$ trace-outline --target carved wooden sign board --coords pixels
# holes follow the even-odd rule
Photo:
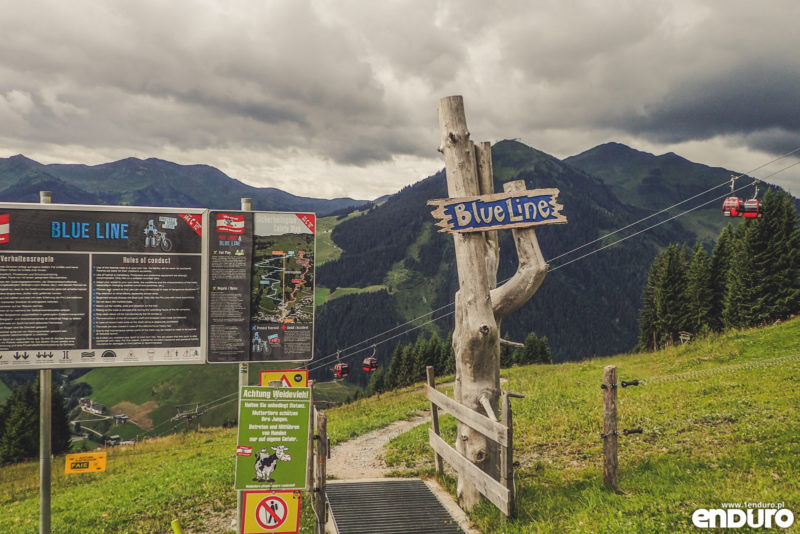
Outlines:
[[[469,197],[431,200],[426,204],[437,207],[431,214],[439,221],[435,224],[440,227],[440,232],[454,233],[475,232],[528,227],[549,224],[567,224],[566,216],[560,213],[563,206],[557,203],[558,188],[519,191]]]

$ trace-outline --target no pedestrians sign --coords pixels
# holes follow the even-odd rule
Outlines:
[[[301,491],[245,491],[243,498],[243,511],[241,521],[241,534],[295,534],[299,532],[300,522],[300,511]]]

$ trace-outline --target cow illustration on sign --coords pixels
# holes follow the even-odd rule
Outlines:
[[[270,447],[275,453],[269,454],[267,448],[261,449],[256,458],[255,467],[256,477],[252,480],[262,482],[276,482],[271,476],[275,470],[279,461],[287,462],[291,461],[291,456],[285,452],[289,449],[283,445],[276,447]]]

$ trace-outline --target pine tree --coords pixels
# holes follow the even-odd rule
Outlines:
[[[639,321],[639,343],[641,348],[648,348],[655,351],[658,347],[658,339],[659,335],[657,327],[656,292],[656,288],[659,283],[659,277],[661,270],[661,266],[666,256],[665,252],[661,252],[653,261],[650,268],[647,281],[642,296],[642,306],[640,310]]]
[[[5,406],[5,425],[0,442],[0,464],[6,464],[36,457],[39,448],[38,431],[39,410],[38,395],[35,391],[33,382],[26,385],[15,387]]]
[[[722,317],[725,328],[742,328],[752,324],[753,310],[759,289],[755,287],[754,266],[753,260],[754,254],[754,245],[752,225],[742,224],[737,229],[732,245],[732,252],[727,279],[727,284]]]
[[[404,387],[411,384],[414,362],[413,345],[403,345],[401,348],[399,353],[392,362],[397,364],[395,372],[396,380],[396,387]]]
[[[400,387],[400,377],[401,369],[400,371],[401,364],[400,359],[403,347],[401,344],[396,345],[392,355],[388,370],[385,377],[385,385],[388,391]]]
[[[53,386],[51,397],[51,416],[52,420],[51,433],[51,450],[54,455],[62,454],[68,452],[71,446],[71,436],[67,406],[66,401],[59,387]]]
[[[501,368],[507,368],[513,366],[513,350],[510,345],[502,344],[500,346],[500,364]],[[506,341],[510,340],[508,332],[503,337]]]
[[[435,374],[437,375],[441,374],[444,361],[442,357],[442,342],[435,330],[431,335],[426,344],[426,352],[428,360],[428,365],[433,365]]]
[[[514,354],[514,362],[518,364],[523,365],[538,363],[552,363],[551,358],[551,351],[546,337],[540,338],[532,331],[526,338],[523,348],[517,349]]]
[[[39,451],[39,387],[37,381],[21,386],[16,386],[3,408],[3,415],[4,426],[0,434],[0,464],[15,462],[36,457]],[[51,449],[53,454],[61,454],[70,450],[70,433],[68,416],[64,398],[59,389],[54,384],[51,391]]]
[[[708,255],[701,244],[697,242],[687,269],[686,280],[686,290],[684,298],[686,305],[686,317],[685,328],[696,335],[704,327],[710,326],[710,316],[713,305],[713,294],[711,274],[711,267]]]
[[[722,318],[728,283],[727,281],[732,254],[734,239],[734,231],[732,225],[728,224],[719,235],[711,258],[711,285],[713,294],[712,299],[712,307],[709,314],[709,325],[713,331],[721,331],[724,325]]]
[[[680,331],[685,329],[686,321],[686,305],[684,298],[686,287],[686,269],[688,262],[688,255],[685,245],[671,245],[667,248],[665,260],[662,266],[662,271],[659,277],[659,284],[656,289],[656,300],[657,324],[662,335],[661,343],[669,345],[676,343]]]
[[[371,373],[370,380],[365,393],[366,396],[370,396],[376,394],[382,393],[386,390],[385,377],[385,373],[382,366],[378,368],[378,369]]]
[[[433,364],[432,356],[428,351],[428,345],[421,334],[417,339],[412,350],[412,361],[410,383],[415,383],[424,380],[426,375],[426,367]]]
[[[770,189],[766,193],[763,200],[764,217],[756,221],[757,238],[763,241],[762,253],[755,258],[755,268],[761,292],[753,319],[756,325],[787,317],[800,309],[800,228],[798,224],[798,216],[791,196],[783,192]]]
[[[454,374],[456,370],[455,365],[455,352],[450,337],[450,342],[445,348],[446,358],[443,373],[445,375]]]

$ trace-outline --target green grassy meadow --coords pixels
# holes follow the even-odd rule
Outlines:
[[[800,516],[800,319],[775,327],[712,337],[652,354],[635,354],[557,365],[520,367],[502,371],[505,389],[525,394],[525,399],[513,399],[515,460],[521,464],[516,473],[519,517],[503,526],[498,513],[490,504],[480,505],[470,516],[481,532],[529,533],[537,532],[692,532],[691,515],[698,508],[719,508],[727,502],[782,502]],[[645,385],[618,389],[619,429],[642,427],[645,433],[619,437],[619,493],[604,488],[602,480],[602,378],[605,365],[617,365],[620,380],[644,379]],[[395,439],[386,450],[386,459],[401,474],[433,475],[433,458],[427,446],[427,424]],[[449,417],[442,422],[442,431],[453,442],[456,423]]]
[[[570,363],[503,369],[504,389],[524,394],[524,399],[513,399],[515,460],[521,462],[514,479],[518,498],[518,517],[504,523],[493,506],[485,502],[471,511],[470,519],[481,533],[588,532],[692,532],[691,515],[697,508],[720,508],[724,502],[782,503],[799,516],[800,506],[800,319],[772,327],[713,336],[655,353],[630,354]],[[225,532],[219,525],[228,522],[234,507],[233,470],[235,429],[204,429],[194,432],[145,442],[133,448],[110,449],[107,473],[65,476],[63,457],[53,461],[53,533],[167,533],[171,519],[180,519],[186,533]],[[333,445],[424,411],[429,406],[418,385],[327,410],[329,434]],[[38,531],[38,475],[36,462],[0,468],[0,533],[34,533]],[[618,389],[619,428],[643,427],[645,433],[619,437],[619,492],[604,487],[602,481],[602,378],[605,365],[617,365],[620,380],[642,379],[645,385]],[[435,476],[426,423],[393,440],[383,452],[398,476]],[[456,423],[446,415],[441,424],[443,433],[452,441]],[[314,521],[305,505],[302,532],[310,532]],[[455,481],[446,475],[441,482],[453,493]],[[319,392],[340,386],[321,384]],[[450,396],[451,387],[439,386]],[[789,531],[800,531],[797,522]]]

